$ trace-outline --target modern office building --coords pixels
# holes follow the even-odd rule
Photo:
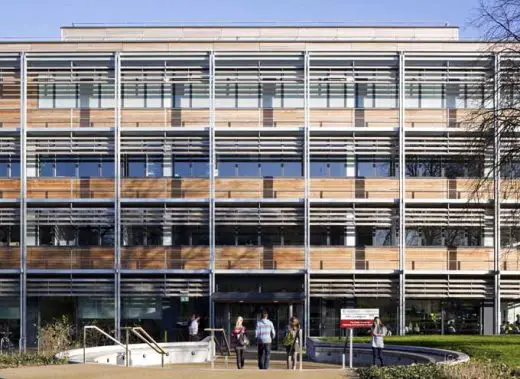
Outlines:
[[[236,316],[242,315],[249,330],[253,330],[259,308],[265,307],[281,330],[291,314],[302,318],[306,336],[339,335],[339,309],[346,307],[376,307],[394,333],[499,333],[501,323],[515,318],[520,297],[520,230],[514,221],[515,199],[504,190],[518,184],[517,161],[503,174],[488,168],[495,157],[493,149],[479,149],[467,118],[478,108],[492,108],[504,93],[495,93],[499,68],[518,58],[494,52],[490,43],[459,40],[457,27],[231,26],[147,27],[75,26],[62,28],[61,41],[4,41],[0,46],[0,333],[7,331],[24,346],[35,346],[37,327],[65,313],[76,326],[95,322],[120,335],[120,326],[141,324],[157,338],[182,339],[181,323],[194,312],[201,314],[204,325],[229,328]],[[482,176],[489,185],[473,191]]]

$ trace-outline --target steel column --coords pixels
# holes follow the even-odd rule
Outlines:
[[[399,52],[399,73],[398,77],[399,83],[399,318],[399,326],[398,331],[400,335],[405,335],[405,330],[406,288],[405,289],[406,281],[405,273],[406,263],[405,261],[406,257],[406,239],[405,235],[406,221],[405,217],[406,213],[405,188],[406,181],[405,172],[405,96],[405,56],[403,52]]]
[[[209,281],[209,303],[210,311],[209,316],[211,328],[215,328],[215,305],[213,301],[213,295],[216,289],[215,280],[215,176],[216,164],[215,141],[215,54],[213,50],[209,54],[209,132],[210,180],[209,207],[209,240],[210,244]]]
[[[308,51],[305,51],[304,56],[304,208],[304,267],[305,305],[304,303],[305,313],[304,322],[305,340],[309,337],[310,333],[310,260],[310,204],[309,202],[310,178],[310,111],[309,107],[310,103],[309,98],[310,88],[309,90],[310,77],[309,73],[310,67],[310,56]]]
[[[27,59],[26,54],[22,52],[20,55],[20,140],[20,197],[19,201],[20,205],[20,297],[19,315],[20,319],[20,334],[19,347],[20,351],[25,351],[27,344],[27,255],[26,240],[27,224],[26,215],[27,207],[26,203],[27,187],[26,163],[27,159],[26,146],[27,134],[26,130],[27,122]]]
[[[119,51],[114,54],[114,82],[115,104],[114,145],[115,183],[115,201],[114,199],[115,213],[114,250],[115,254],[114,259],[114,267],[115,271],[114,275],[115,307],[115,338],[120,340],[121,316],[121,293],[120,288],[121,276],[120,272],[121,266],[121,180],[120,145],[121,134],[120,130],[121,122],[121,57]]]
[[[501,314],[501,307],[500,272],[500,254],[501,226],[500,196],[501,190],[500,175],[500,163],[501,143],[500,138],[501,126],[498,120],[499,114],[499,108],[501,105],[500,90],[501,86],[500,79],[500,54],[496,54],[494,62],[494,126],[494,155],[493,159],[494,193],[494,240],[493,244],[494,248],[494,308],[494,325],[493,329],[495,334],[500,334]]]

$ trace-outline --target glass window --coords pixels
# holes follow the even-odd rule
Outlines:
[[[460,161],[449,161],[445,162],[445,176],[448,178],[464,177],[465,175],[464,162]]]
[[[161,246],[163,243],[163,231],[162,227],[158,226],[148,226],[147,229],[147,236],[146,244],[149,246]]]
[[[123,238],[123,239],[125,243],[126,241],[125,246],[143,246],[145,243],[145,238],[146,230],[144,226],[127,226],[125,229],[127,235],[127,239]]]
[[[391,166],[389,161],[379,160],[375,160],[374,165],[374,169],[375,169],[374,173],[376,177],[387,177],[391,176]]]
[[[227,226],[217,226],[216,229],[215,233],[216,243],[218,245],[228,246],[232,246],[236,245],[236,229],[235,227]]]
[[[374,165],[372,161],[370,160],[366,160],[361,158],[357,160],[357,176],[360,177],[369,177],[374,176]]]
[[[110,226],[111,227],[101,227],[100,229],[101,245],[104,246],[114,246],[114,228]]]
[[[80,178],[81,177],[95,177],[100,176],[100,167],[99,159],[83,159],[83,158],[79,160],[78,169]]]
[[[323,226],[312,226],[311,228],[310,243],[311,245],[316,246],[323,246],[328,244],[328,232],[327,227]]]
[[[190,227],[191,239],[191,245],[194,246],[209,246],[209,230],[207,226],[205,227]]]
[[[439,227],[424,227],[421,229],[422,239],[422,246],[442,246],[442,229]]]
[[[311,161],[310,164],[310,176],[313,177],[324,177],[328,176],[328,171],[327,162],[325,161]]]
[[[375,88],[375,107],[382,108],[397,108],[397,86],[393,84],[374,84]]]
[[[281,245],[281,229],[277,227],[266,226],[262,226],[261,229],[261,242],[263,246],[277,246]]]
[[[421,84],[421,108],[443,108],[444,101],[443,100],[443,84]]]
[[[110,158],[102,158],[101,165],[101,176],[104,177],[114,177],[115,173],[114,165],[114,161]]]
[[[297,245],[295,246],[303,245],[304,242],[303,237],[304,233],[303,232],[303,227],[297,226],[284,226],[282,230],[283,238],[283,245],[287,246],[288,245]]]
[[[192,176],[195,177],[209,177],[209,162],[205,161],[193,161],[191,162],[192,168]]]
[[[54,245],[55,235],[55,230],[53,226],[49,226],[45,225],[46,226],[39,226],[38,229],[38,245],[41,246],[52,246]]]
[[[8,177],[9,175],[9,164],[7,160],[0,160],[0,177]]]
[[[420,102],[420,86],[417,82],[412,84],[406,84],[405,87],[405,107],[408,108],[419,108]]]
[[[127,167],[126,176],[131,177],[145,177],[146,175],[146,164],[145,157],[129,157],[127,161]]]
[[[75,84],[64,83],[55,84],[55,108],[77,108],[77,85]]]
[[[20,163],[17,159],[16,161],[11,161],[11,177],[19,177],[20,175]]]
[[[302,164],[299,162],[284,162],[283,165],[283,176],[286,177],[301,177],[302,175]]]
[[[330,174],[328,174],[332,177],[345,177],[346,175],[346,170],[345,163],[343,162],[330,162],[329,164]]]
[[[76,176],[76,161],[74,160],[58,159],[56,161],[56,177],[72,177]]]
[[[238,230],[237,241],[238,245],[253,246],[257,246],[258,244],[258,229],[259,228],[250,226],[251,227],[245,227],[243,226],[238,228]]]
[[[456,228],[446,228],[445,233],[445,246],[451,247],[468,246],[467,242],[466,233],[464,229]]]
[[[254,83],[238,83],[238,101],[237,106],[240,108],[258,108],[259,104],[260,94],[259,85]]]
[[[389,228],[375,228],[373,232],[373,246],[389,246],[393,245],[392,240],[392,236],[391,229]]]
[[[77,244],[76,233],[77,232],[76,227],[72,226],[58,226],[57,229],[57,237],[58,245],[61,246],[74,246]]]
[[[162,84],[156,83],[147,83],[146,86],[146,104],[145,104],[147,108],[159,108],[163,107],[163,97]]]
[[[188,161],[174,160],[173,175],[175,177],[181,177],[179,178],[186,177],[190,177],[191,175],[191,165],[190,161]]]
[[[39,176],[44,177],[53,177],[54,175],[54,160],[53,158],[41,157],[39,160]]]
[[[357,227],[356,228],[356,246],[371,246],[373,243],[373,228],[370,226],[359,226]]]
[[[259,166],[258,162],[238,162],[238,176],[249,177],[258,177],[259,175]]]
[[[83,226],[79,226],[78,229],[78,246],[95,246],[99,245],[99,227]]]
[[[406,228],[406,246],[420,246],[421,240],[421,235],[418,229]]]
[[[224,177],[232,177],[237,176],[236,166],[236,162],[218,162],[218,172],[219,176]]]
[[[330,246],[344,246],[345,244],[345,227],[336,225],[334,226],[330,226],[329,229],[329,240]]]
[[[277,177],[282,176],[282,166],[281,162],[273,161],[261,161],[260,165],[261,167],[261,175],[264,177]]]
[[[127,83],[122,85],[122,103],[123,107],[128,108],[145,108],[145,84],[129,84]]]
[[[147,157],[147,175],[145,176],[152,177],[162,177],[163,175],[163,169],[162,158],[160,157]]]

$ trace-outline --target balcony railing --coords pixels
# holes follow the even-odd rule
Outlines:
[[[209,126],[209,108],[192,109],[188,108],[165,108],[141,109],[123,108],[121,111],[121,128],[185,128],[203,128]]]
[[[27,247],[27,266],[31,269],[112,269],[114,266],[114,247],[81,247],[59,246],[47,246],[43,247]]]
[[[311,108],[310,113],[310,124],[311,128],[340,128],[345,127],[368,128],[395,128],[399,126],[398,110],[394,108]]]
[[[8,101],[8,99],[4,99],[0,98],[0,129],[5,128],[20,128],[20,111],[19,107],[15,108],[2,106],[2,102]],[[19,100],[9,99],[9,100],[14,101],[19,104]]]
[[[477,122],[476,114],[473,109],[447,109],[431,108],[413,109],[407,108],[405,115],[405,126],[408,128],[455,128],[468,129]]]
[[[415,248],[409,247],[406,250],[406,268],[409,270],[448,270],[452,271],[477,270],[493,270],[494,266],[493,253],[492,249],[483,247],[460,247],[456,248],[436,247],[419,247]]]
[[[304,108],[226,108],[220,108],[216,110],[216,127],[221,129],[236,128],[296,128],[303,127],[304,123]]]
[[[267,247],[245,246],[224,246],[216,248],[215,267],[218,269],[243,269],[248,270],[259,269],[257,270],[268,269],[284,270],[293,269],[303,269],[305,265],[304,254],[304,248],[300,246],[279,246]]]
[[[0,199],[15,199],[20,197],[20,180],[17,178],[13,178],[11,179],[0,179]]]
[[[124,269],[142,270],[159,269],[209,269],[209,246],[181,246],[177,247],[167,246],[135,246],[133,247],[123,247],[121,250],[121,267]]]
[[[346,178],[312,178],[310,184],[310,197],[314,199],[328,199],[337,198],[360,199],[394,199],[399,197],[399,180],[396,178],[368,178],[364,179]]]
[[[46,177],[44,178],[29,178],[27,184],[27,197],[35,199],[73,199],[77,198],[88,199],[114,198],[115,194],[114,180],[107,178],[52,178]]]
[[[236,198],[269,198],[273,199],[288,198],[300,198],[304,196],[304,178],[217,178],[215,182],[215,196],[218,198],[225,198],[229,199]]]
[[[205,198],[209,197],[209,179],[203,178],[186,178],[178,179],[176,178],[151,177],[147,178],[122,178],[121,196],[124,198]]]
[[[450,179],[446,178],[406,178],[406,199],[443,199],[488,200],[493,198],[493,191],[492,182],[481,183],[479,179],[465,178]]]
[[[399,255],[398,248],[391,246],[387,247],[383,246],[379,247],[356,247],[334,246],[311,246],[310,253],[310,261],[311,269],[316,270],[395,270],[399,268]]]
[[[500,269],[506,271],[520,271],[520,249],[515,247],[507,248],[502,247],[500,255]]]
[[[28,109],[27,118],[27,127],[30,128],[113,128],[115,125],[115,109],[80,108],[82,109],[72,108],[74,109]]]
[[[20,247],[0,247],[0,269],[18,269],[20,266]]]

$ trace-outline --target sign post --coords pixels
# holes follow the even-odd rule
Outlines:
[[[375,317],[379,317],[379,309],[341,309],[340,328],[349,329],[349,336],[348,340],[349,344],[349,367],[353,369],[353,328],[370,328]],[[345,368],[345,351],[346,353],[347,340],[345,340],[345,345],[342,358],[343,368]]]

